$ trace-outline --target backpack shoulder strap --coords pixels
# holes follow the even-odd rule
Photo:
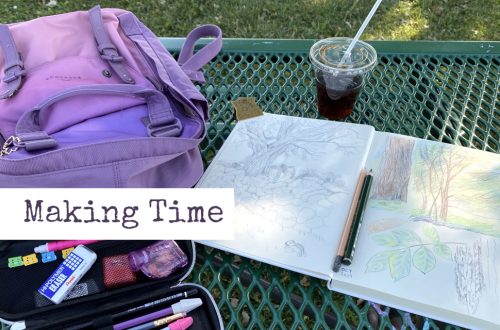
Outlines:
[[[109,65],[125,84],[134,84],[135,82],[123,63],[123,57],[120,56],[115,46],[110,39],[103,23],[100,5],[97,5],[88,11],[90,23],[97,43],[99,52],[104,60],[108,61]]]
[[[4,75],[2,79],[6,86],[5,90],[0,92],[0,99],[10,98],[20,87],[22,82],[22,79],[25,73],[21,56],[17,49],[13,38],[8,26],[4,24],[0,24],[0,49],[1,47],[4,55]]]

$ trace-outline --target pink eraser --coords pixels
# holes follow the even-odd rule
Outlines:
[[[168,325],[168,329],[171,330],[184,330],[188,328],[192,325],[193,321],[192,317],[187,317],[180,319]]]

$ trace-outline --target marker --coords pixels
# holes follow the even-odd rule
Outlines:
[[[348,242],[344,257],[342,263],[349,266],[352,262],[355,247],[357,239],[359,235],[361,224],[369,195],[373,176],[371,169],[370,171],[365,177],[362,188],[360,197],[360,201],[355,214],[352,229],[350,233]]]
[[[192,320],[190,324],[188,319],[192,319],[191,318],[192,317],[186,318],[187,313],[178,313],[167,317],[158,319],[154,321],[142,324],[138,326],[127,329],[130,330],[148,330],[153,329],[157,327],[166,325],[170,324],[169,327],[174,327],[175,329],[176,324],[181,324],[183,325],[189,323],[188,325],[182,328],[182,329],[186,329],[188,327],[192,324]],[[180,320],[178,319],[182,319],[183,322],[179,323],[173,321]]]
[[[74,247],[78,245],[85,245],[95,243],[100,241],[96,240],[68,240],[70,241],[65,241],[51,242],[35,247],[34,250],[35,253],[44,253],[52,251],[58,251],[63,250],[67,248]]]
[[[153,301],[140,306],[131,308],[127,310],[114,314],[111,316],[113,320],[147,309],[158,305],[182,298],[187,298],[198,294],[198,289],[195,288],[187,291],[182,292]],[[92,320],[66,329],[67,330],[78,330],[92,327]]]
[[[350,232],[353,224],[354,216],[359,204],[361,192],[364,180],[367,174],[367,170],[362,170],[358,179],[354,195],[352,200],[350,209],[348,215],[341,238],[336,256],[333,267],[333,272],[339,272],[340,268],[343,258],[345,254],[346,247]]]
[[[147,322],[163,317],[179,313],[187,313],[193,310],[202,305],[202,302],[200,298],[193,298],[191,299],[184,299],[174,304],[170,307],[139,317],[123,322],[113,325],[113,330],[123,330]]]

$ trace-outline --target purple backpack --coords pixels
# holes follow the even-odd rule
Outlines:
[[[131,13],[120,9],[101,9],[97,6],[86,12],[76,12],[40,18],[30,21],[0,26],[0,90],[0,131],[3,147],[0,153],[0,187],[192,187],[203,173],[203,164],[198,146],[205,134],[205,121],[209,118],[207,101],[190,80],[204,82],[202,67],[219,53],[222,45],[221,31],[217,26],[207,25],[196,28],[188,36],[176,62],[153,33]],[[211,36],[216,38],[194,54],[194,47],[199,38]]]

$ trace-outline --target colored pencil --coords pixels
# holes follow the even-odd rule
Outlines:
[[[357,239],[358,238],[365,209],[369,197],[371,185],[373,180],[373,175],[371,170],[365,177],[362,188],[359,203],[354,217],[352,229],[350,233],[349,238],[344,256],[342,263],[349,266],[352,262]]]

